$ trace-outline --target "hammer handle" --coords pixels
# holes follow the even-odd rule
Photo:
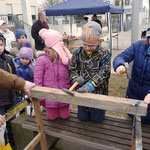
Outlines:
[[[78,84],[77,80],[69,89],[71,91],[73,91],[76,87]]]
[[[126,70],[122,70],[124,71],[120,71],[120,74],[126,74]]]

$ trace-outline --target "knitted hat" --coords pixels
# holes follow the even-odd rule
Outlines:
[[[26,41],[23,45],[23,47],[27,47],[32,48],[32,46],[31,42]]]
[[[150,38],[150,26],[148,29],[147,27],[146,36],[148,38]]]
[[[31,48],[27,47],[22,47],[19,52],[19,58],[26,58],[32,61],[33,56],[33,52]]]
[[[0,26],[1,26],[5,23],[7,23],[3,20],[0,20]]]
[[[18,39],[21,35],[25,35],[27,39],[27,35],[26,32],[22,29],[16,29],[15,34],[16,40],[18,40]]]
[[[101,28],[98,23],[97,23],[94,21],[90,21],[83,26],[82,38],[82,42],[87,45],[95,45],[95,46],[99,44],[100,42],[100,38]]]
[[[72,55],[68,49],[64,46],[63,42],[61,42],[59,41],[63,39],[63,37],[60,32],[54,30],[48,29],[43,28],[43,30],[42,28],[39,32],[40,37],[44,40],[46,47],[51,48],[52,48],[57,52],[59,56],[62,60],[62,62],[65,66],[66,65],[70,62],[69,61],[72,57]]]

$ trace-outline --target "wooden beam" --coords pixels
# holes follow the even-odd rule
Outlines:
[[[35,114],[36,121],[38,130],[38,132],[42,134],[41,137],[40,141],[41,149],[42,150],[48,150],[47,145],[47,144],[44,128],[42,118],[40,107],[39,101],[38,100],[33,98],[33,103]]]
[[[7,116],[6,114],[5,118],[7,122],[9,120],[22,110],[25,108],[27,108],[25,107],[29,104],[27,100],[24,101],[20,104],[14,108],[14,109],[7,113]]]
[[[134,99],[130,99],[117,97],[101,95],[97,94],[83,93],[74,92],[74,96],[71,96],[67,94],[60,89],[51,88],[35,86],[31,91],[32,97],[39,99],[46,99],[50,100],[55,101],[66,103],[74,104],[82,106],[97,108],[101,109],[114,111],[119,112],[124,112],[130,114],[135,114],[141,116],[145,116],[147,112],[147,104],[143,103],[143,100],[141,103],[138,107],[136,107],[132,104],[136,103]]]
[[[142,145],[142,136],[141,123],[141,117],[140,116],[136,116],[136,147],[135,145],[136,149],[137,150],[143,150]]]
[[[34,139],[23,149],[26,150],[33,150],[37,144],[38,144],[42,137],[42,134],[40,133],[38,133]]]

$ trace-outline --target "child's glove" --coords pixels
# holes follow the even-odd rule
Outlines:
[[[73,84],[77,81],[78,82],[78,86],[81,87],[83,84],[84,86],[85,80],[84,81],[83,77],[79,77],[81,76],[78,77],[74,79],[73,80]]]
[[[77,92],[82,93],[91,93],[95,90],[94,86],[90,83],[88,83],[86,84],[77,90]]]

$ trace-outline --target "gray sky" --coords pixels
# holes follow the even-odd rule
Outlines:
[[[36,1],[40,4],[44,1],[46,0],[38,0]]]

